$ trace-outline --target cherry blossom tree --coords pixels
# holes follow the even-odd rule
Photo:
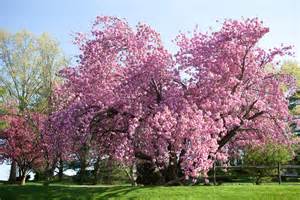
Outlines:
[[[287,106],[287,101],[282,90],[282,84],[291,85],[292,81],[289,77],[270,73],[265,70],[266,65],[276,66],[276,57],[290,54],[290,47],[279,47],[267,51],[259,47],[259,40],[269,31],[258,19],[234,20],[225,20],[220,30],[209,33],[199,33],[196,29],[191,36],[180,33],[176,40],[179,50],[176,55],[172,55],[164,48],[159,34],[145,24],[138,24],[135,29],[131,28],[126,21],[113,17],[97,17],[90,34],[78,34],[75,41],[81,51],[77,65],[61,70],[61,76],[66,80],[58,91],[56,96],[67,96],[61,103],[56,114],[60,120],[64,120],[63,126],[58,129],[74,140],[72,145],[78,149],[85,147],[86,151],[97,155],[106,156],[118,161],[132,172],[139,170],[140,181],[147,172],[156,177],[152,183],[170,183],[190,178],[196,178],[200,175],[206,175],[215,161],[226,162],[233,150],[255,142],[264,142],[270,138],[279,142],[289,143],[289,134],[286,129],[287,123],[290,119]],[[136,175],[132,173],[131,178],[136,182]]]
[[[40,132],[40,140],[42,152],[43,160],[43,165],[36,169],[36,172],[43,174],[46,180],[46,181],[50,181],[54,175],[55,170],[59,167],[59,175],[62,179],[63,172],[63,168],[62,170],[63,165],[62,161],[68,161],[68,156],[70,152],[68,146],[70,139],[64,134],[60,130],[63,123],[62,119],[56,120],[58,116],[49,115],[44,121],[43,128]],[[50,182],[45,182],[48,183]]]
[[[1,116],[2,120],[6,122],[7,124],[6,128],[1,131],[1,138],[3,139],[3,143],[0,147],[0,159],[8,161],[14,161],[17,163],[19,170],[19,176],[21,180],[20,184],[23,185],[25,184],[26,177],[33,168],[38,167],[43,164],[41,143],[40,140],[39,133],[43,128],[43,122],[44,118],[42,115],[35,113],[28,113],[23,116],[15,114],[8,114],[4,116]]]

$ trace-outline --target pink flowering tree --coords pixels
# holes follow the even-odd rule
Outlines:
[[[43,163],[42,151],[40,139],[40,131],[43,127],[43,116],[35,113],[28,113],[22,117],[21,115],[9,114],[1,117],[7,124],[6,128],[1,131],[1,138],[3,139],[3,143],[0,148],[0,158],[7,161],[15,161],[19,169],[20,184],[23,185],[25,184],[26,177],[30,171],[37,167],[41,166]]]
[[[70,150],[69,146],[70,142],[70,138],[60,129],[64,126],[64,121],[56,115],[51,114],[45,119],[43,128],[40,132],[40,140],[43,158],[43,164],[37,169],[37,173],[41,173],[42,177],[47,181],[51,181],[55,171],[58,167],[59,171],[59,178],[62,178],[63,174],[63,161],[67,161],[69,158]]]
[[[279,142],[289,143],[289,135],[286,131],[286,125],[290,118],[285,97],[282,90],[282,84],[291,82],[288,77],[272,74],[265,71],[266,65],[276,66],[275,57],[289,54],[290,47],[282,47],[267,51],[258,46],[258,42],[268,31],[257,18],[242,21],[226,20],[219,31],[204,34],[196,32],[190,37],[181,33],[176,40],[179,47],[178,53],[173,56],[163,46],[158,33],[145,24],[138,24],[135,29],[131,28],[126,21],[113,17],[97,17],[90,34],[78,34],[75,41],[81,51],[77,66],[63,69],[60,75],[66,79],[57,96],[68,96],[61,104],[57,112],[60,117],[65,123],[59,130],[74,138],[73,146],[78,149],[88,145],[87,151],[99,156],[107,156],[117,161],[132,172],[138,171],[139,177],[130,172],[133,182],[137,180],[145,184],[172,183],[207,174],[215,161],[226,162],[234,147],[242,148],[247,144],[255,142],[265,142],[270,137]]]
[[[216,135],[218,138],[218,151],[222,150],[226,150],[226,145],[234,142],[234,146],[257,142],[263,142],[270,137],[281,142],[289,143],[289,135],[286,130],[287,123],[290,119],[288,108],[287,100],[283,93],[282,87],[284,83],[292,88],[294,82],[290,77],[277,74],[269,73],[265,70],[266,66],[271,66],[276,67],[275,56],[291,55],[290,46],[271,49],[267,52],[258,46],[258,42],[269,30],[257,19],[248,19],[244,21],[229,20],[225,21],[221,30],[210,34],[202,34],[197,32],[190,38],[184,35],[179,36],[178,43],[180,50],[177,56],[177,60],[180,64],[180,68],[190,75],[188,82],[194,101],[200,109],[208,113],[216,121],[220,121],[223,125],[222,129]]]

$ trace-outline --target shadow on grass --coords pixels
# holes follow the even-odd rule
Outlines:
[[[28,185],[24,186],[8,185],[0,185],[0,200],[41,200],[45,199],[66,200],[94,200],[119,199],[124,196],[130,192],[140,189],[138,187],[123,186],[103,187],[78,187],[56,186],[50,186]]]

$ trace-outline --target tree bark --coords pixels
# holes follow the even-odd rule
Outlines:
[[[85,160],[81,162],[81,164],[79,176],[80,177],[79,180],[80,184],[83,184],[85,179],[86,173],[86,164]]]
[[[81,156],[80,163],[79,179],[79,183],[82,184],[84,183],[86,175],[86,169],[87,165],[86,156],[84,152],[84,155]]]
[[[169,164],[166,170],[165,178],[165,182],[174,181],[172,180],[177,180],[178,178],[178,171],[177,158],[176,153],[171,152],[170,154],[169,163]]]
[[[99,177],[100,161],[100,160],[98,157],[94,165],[94,177],[93,184],[96,185],[98,183]]]
[[[278,181],[280,185],[282,183],[281,174],[281,166],[279,162],[278,163],[277,171],[278,173]]]
[[[8,182],[12,184],[15,184],[16,182],[16,173],[17,169],[16,171],[17,166],[16,161],[13,160],[11,164],[10,173]]]
[[[63,177],[63,167],[64,169],[63,162],[63,161],[60,157],[59,164],[59,168],[58,177],[59,181],[62,181]]]
[[[26,183],[26,175],[25,174],[21,176],[21,180],[20,185],[25,185]]]
[[[113,164],[111,159],[110,158],[107,162],[107,184],[112,184],[112,178]]]
[[[46,168],[45,175],[46,176],[45,179],[46,182],[44,182],[44,185],[49,185],[54,175],[54,172],[56,167],[56,163],[55,162],[51,164],[53,165],[49,168],[49,164]]]
[[[129,171],[130,175],[129,176],[131,180],[131,185],[133,186],[137,186],[137,170],[136,161],[134,161],[132,167],[131,165],[130,173]]]

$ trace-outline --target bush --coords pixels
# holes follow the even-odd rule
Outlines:
[[[292,160],[293,155],[293,151],[292,150],[289,146],[282,144],[267,142],[267,143],[263,145],[249,146],[246,149],[244,159],[244,164],[254,166],[262,166],[264,167],[259,167],[249,168],[248,171],[250,175],[254,178],[256,184],[260,184],[263,180],[265,177],[272,176],[276,175],[277,170],[275,166],[279,164],[284,164],[291,160]]]

